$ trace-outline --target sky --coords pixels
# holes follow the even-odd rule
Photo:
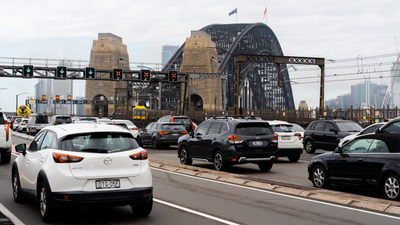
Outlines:
[[[128,50],[130,61],[150,65],[161,62],[161,45],[182,45],[192,30],[198,30],[211,24],[254,23],[266,23],[273,31],[277,37],[285,56],[321,57],[326,59],[325,101],[340,95],[350,93],[351,85],[362,83],[368,78],[374,83],[389,85],[390,81],[390,70],[393,62],[397,60],[400,43],[400,4],[394,0],[352,0],[321,1],[317,0],[284,0],[280,1],[268,0],[232,1],[212,0],[167,0],[149,0],[145,1],[127,0],[79,0],[60,1],[32,0],[24,0],[12,1],[0,0],[0,65],[10,65],[13,58],[63,59],[68,60],[89,60],[93,40],[97,40],[99,33],[112,33],[122,38]],[[289,71],[296,108],[301,100],[305,100],[309,107],[317,107],[319,103],[319,83],[320,71],[318,67],[295,65]],[[34,96],[34,85],[39,81],[16,78],[0,78],[0,108],[7,112],[15,112],[17,94],[28,92],[17,97],[22,104],[29,96]],[[84,95],[84,82],[75,82],[74,97]],[[237,14],[227,15],[237,7]],[[266,18],[263,19],[265,8],[267,8]]]

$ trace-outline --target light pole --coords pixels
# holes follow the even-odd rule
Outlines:
[[[26,92],[22,92],[24,93],[17,94],[16,97],[16,109],[18,109],[18,96],[24,94],[29,94]]]

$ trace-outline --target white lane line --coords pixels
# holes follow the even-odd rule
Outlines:
[[[0,212],[4,214],[9,220],[11,220],[12,223],[16,225],[23,225],[25,224],[21,221],[6,208],[0,203]]]
[[[356,211],[369,214],[385,217],[393,219],[400,220],[400,217],[396,216],[393,216],[375,212],[344,206],[332,203],[325,202],[311,199],[308,199],[303,197],[299,197],[281,193],[266,190],[249,187],[236,184],[213,180],[210,179],[197,177],[179,173],[171,171],[167,171],[162,169],[154,168],[150,168],[156,170],[163,172],[171,173],[173,174],[200,180],[212,182],[240,188],[256,191],[284,197],[300,200],[306,201],[314,203],[317,203],[329,206],[345,209]]]
[[[154,201],[158,203],[166,205],[180,210],[187,212],[203,217],[222,223],[230,225],[239,225],[239,224],[232,222],[216,217],[203,213],[197,211],[184,207],[171,203],[167,202],[157,199],[153,198],[153,202]]]

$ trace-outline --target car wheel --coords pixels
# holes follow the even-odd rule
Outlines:
[[[8,163],[11,161],[11,151],[9,152],[2,152],[1,155],[1,163],[7,164]]]
[[[300,154],[291,154],[293,155],[289,155],[288,158],[290,162],[297,162],[300,158]]]
[[[393,174],[388,174],[383,181],[382,187],[384,194],[385,198],[392,200],[395,200],[399,198],[400,185],[399,184],[399,178],[397,175]]]
[[[141,141],[140,137],[136,137],[138,138],[136,139],[139,146],[142,147],[143,147],[143,145]]]
[[[154,149],[160,148],[159,147],[159,146],[158,142],[156,138],[153,138],[152,145]]]
[[[312,171],[312,182],[315,187],[321,188],[325,188],[329,186],[328,179],[328,177],[326,171],[323,166],[319,165],[318,165],[314,167]]]
[[[190,159],[189,158],[188,152],[186,147],[184,145],[182,148],[181,146],[180,155],[180,163],[184,165],[190,165],[192,164],[192,160]]]
[[[264,163],[259,163],[258,166],[261,171],[270,171],[273,165],[273,162],[262,162]]]
[[[307,140],[305,144],[305,151],[308,153],[314,153],[316,149],[315,149],[312,141],[311,140]]]
[[[143,217],[147,216],[151,213],[153,204],[153,198],[151,198],[150,202],[143,204],[137,204],[136,206],[132,207],[131,206],[132,211],[136,216]]]
[[[27,199],[27,197],[22,194],[21,191],[20,181],[17,168],[12,171],[12,179],[13,193],[14,201],[17,203],[22,203],[26,201]]]
[[[214,156],[213,159],[213,163],[214,169],[218,171],[222,171],[226,168],[226,164],[225,159],[221,151],[217,151]]]
[[[51,204],[49,196],[50,196],[49,190],[43,182],[42,183],[40,187],[39,200],[39,204],[41,216],[43,222],[48,222],[52,220],[54,215],[54,210]]]

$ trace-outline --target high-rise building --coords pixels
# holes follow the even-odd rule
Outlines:
[[[160,68],[164,68],[164,67],[172,57],[179,48],[179,45],[163,45],[162,48],[162,58],[161,56],[162,67]]]

